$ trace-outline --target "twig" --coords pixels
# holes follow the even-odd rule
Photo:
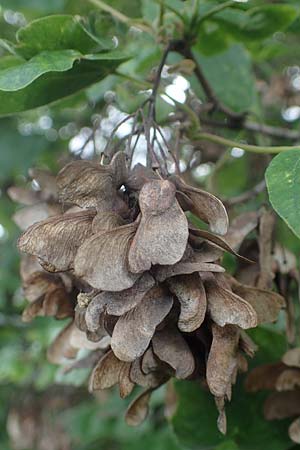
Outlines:
[[[261,154],[275,154],[283,152],[290,150],[300,150],[300,146],[259,146],[247,144],[241,142],[237,142],[233,140],[209,133],[199,133],[193,138],[195,139],[204,140],[216,143],[225,146],[237,147],[249,152]]]
[[[295,141],[300,140],[300,132],[296,130],[291,130],[287,128],[277,127],[272,126],[262,123],[262,124],[254,122],[249,121],[245,121],[242,125],[243,129],[260,133],[268,136],[273,137]],[[234,129],[241,128],[236,125],[230,122],[217,121],[202,117],[199,118],[202,124],[210,125],[213,127],[225,128]]]
[[[126,24],[129,26],[133,25],[137,28],[141,29],[141,30],[146,32],[151,33],[151,27],[143,24],[127,16],[106,3],[101,0],[88,0],[88,1],[96,6],[100,9],[110,14],[116,19],[121,22]]]
[[[251,189],[235,197],[230,198],[226,200],[223,200],[226,206],[231,207],[229,206],[234,206],[245,202],[254,198],[259,194],[264,191],[266,187],[266,183],[264,179]]]
[[[218,5],[210,10],[205,14],[201,17],[199,19],[197,23],[197,27],[204,21],[221,11],[231,6],[236,6],[237,4],[238,3],[234,0],[230,0]]]

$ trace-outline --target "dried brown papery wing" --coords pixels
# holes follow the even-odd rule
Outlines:
[[[109,291],[120,291],[130,288],[140,275],[129,273],[127,266],[127,254],[130,243],[134,235],[136,228],[135,223],[117,228],[113,230],[99,233],[86,240],[79,249],[75,261],[75,271],[76,275],[86,281],[93,287],[100,290]]]
[[[183,275],[171,278],[167,283],[172,293],[176,295],[180,303],[180,313],[178,321],[178,326],[181,331],[186,332],[191,332],[199,328],[204,320],[206,312],[207,304],[205,290],[201,279],[197,273],[189,275]]]
[[[21,235],[18,242],[18,246],[21,251],[36,256],[42,261],[52,266],[53,271],[64,271],[73,268],[75,256],[80,245],[91,235],[92,229],[92,223],[95,213],[92,211],[83,211],[79,213],[68,214],[56,217],[50,218],[44,221],[31,226],[26,232]]]
[[[227,395],[228,389],[231,385],[233,373],[234,373],[237,363],[237,351],[239,336],[239,331],[237,327],[229,325],[222,327],[212,323],[212,329],[213,339],[207,362],[206,378],[210,390],[213,395],[217,397],[224,397]]]
[[[258,280],[257,285],[259,288],[268,289],[272,287],[272,283],[274,276],[272,269],[272,263],[273,257],[272,253],[273,247],[273,235],[275,224],[275,215],[273,211],[264,210],[261,214],[259,228],[259,257],[260,271]]]
[[[142,357],[141,368],[144,374],[149,374],[149,373],[157,370],[158,366],[158,362],[156,357],[155,356],[152,348],[151,346],[151,344]]]
[[[175,370],[175,376],[180,379],[185,379],[192,375],[195,369],[195,361],[192,353],[190,350],[188,345],[180,333],[176,328],[166,327],[161,330],[155,332],[152,341],[153,350],[155,354],[160,360],[165,362]]]
[[[130,171],[129,176],[126,182],[126,186],[131,190],[136,191],[140,191],[144,184],[148,182],[153,179],[158,179],[158,177],[155,172],[139,163],[134,166],[132,170]]]
[[[24,310],[22,314],[22,321],[24,322],[28,322],[32,321],[35,317],[42,315],[43,307],[43,298],[39,298],[33,302],[28,305]]]
[[[126,224],[125,223],[125,222],[119,214],[112,212],[98,212],[94,218],[92,225],[93,234],[95,234],[102,231],[108,231],[119,227]]]
[[[38,184],[41,190],[41,197],[46,200],[52,199],[56,199],[57,197],[57,192],[56,177],[50,172],[46,170],[35,168],[30,168],[29,173],[30,177],[34,179]]]
[[[24,231],[29,227],[36,223],[47,219],[48,217],[53,216],[60,214],[60,208],[57,206],[50,207],[47,203],[37,203],[37,204],[30,206],[25,207],[18,210],[16,212],[13,216],[13,219],[17,226],[23,231]]]
[[[264,323],[268,323],[276,321],[278,319],[278,315],[280,311],[285,305],[285,301],[283,297],[271,291],[260,289],[235,282],[232,286],[233,292],[248,302],[253,307],[257,314],[258,322],[259,324]]]
[[[134,387],[134,383],[132,382],[130,378],[130,373],[131,365],[132,364],[123,362],[119,375],[119,388],[120,396],[121,398],[125,398],[130,395]]]
[[[125,418],[126,422],[129,426],[137,426],[141,424],[146,418],[148,414],[149,410],[149,403],[151,395],[153,389],[148,389],[143,392],[135,399],[133,401],[129,406],[126,412]]]
[[[186,248],[188,237],[188,227],[187,220],[175,197],[175,186],[168,181],[156,180],[146,183],[143,187],[139,196],[139,202],[142,215],[141,220],[136,233],[129,250],[128,259],[130,270],[135,273],[143,272],[150,269],[152,265],[158,264],[163,265],[169,265],[174,264],[182,258]]]
[[[99,315],[104,311],[108,314],[116,316],[120,316],[132,309],[140,302],[149,289],[153,287],[155,283],[154,278],[148,273],[144,273],[131,288],[118,292],[105,291],[95,296],[89,304],[86,313],[86,322],[89,330],[94,331],[99,327]]]
[[[149,388],[155,388],[159,386],[165,382],[169,377],[162,369],[162,368],[157,361],[155,369],[147,374],[143,372],[141,367],[142,361],[141,363],[141,358],[137,358],[131,365],[130,374],[130,378],[132,382],[142,387]]]
[[[52,343],[48,349],[47,354],[48,359],[51,363],[58,364],[64,363],[66,359],[72,359],[76,357],[78,350],[73,347],[70,342],[71,336],[75,327],[74,322],[69,323],[58,335]]]
[[[109,388],[117,384],[119,381],[121,370],[127,363],[120,361],[114,354],[110,349],[100,360],[94,368],[89,381],[89,391],[92,392],[96,390],[100,390]],[[121,374],[124,376],[124,373]]]
[[[217,198],[213,195],[207,192],[193,187],[186,184],[178,177],[172,178],[176,185],[177,189],[181,191],[187,195],[192,202],[192,206],[190,210],[193,214],[197,215],[200,219],[209,224],[211,231],[218,234],[222,235],[226,234],[228,227],[228,218],[226,210],[222,202]]]
[[[55,275],[44,272],[42,269],[39,271],[34,273],[27,278],[26,282],[23,283],[23,288],[25,297],[29,302],[33,302],[42,296],[46,294],[49,288],[58,287],[63,287],[61,279]]]
[[[204,282],[208,305],[208,310],[213,321],[221,327],[228,324],[237,325],[244,329],[252,328],[257,326],[257,315],[253,307],[246,301],[227,289],[222,289],[212,277]]]
[[[111,170],[110,166],[102,166],[99,164],[89,161],[79,160],[81,161],[74,161],[65,166],[59,173],[57,177],[57,183],[59,194],[59,200],[62,202],[72,203],[82,207],[101,207],[98,209],[109,210],[111,209],[116,195],[116,186],[114,186],[112,170]]]
[[[63,287],[55,287],[48,290],[44,298],[43,305],[43,315],[48,316],[54,316],[58,319],[64,319],[68,317],[72,317],[74,314],[74,304],[70,296]]]
[[[209,232],[205,230],[193,228],[194,227],[189,227],[190,232],[192,235],[197,236],[207,241],[232,254],[240,259],[246,261],[244,262],[252,263],[252,261],[240,255],[234,251],[224,238],[221,237]]]
[[[300,349],[299,347],[297,348],[291,349],[286,352],[282,359],[282,362],[288,366],[297,367],[299,367],[300,369]]]
[[[159,325],[171,310],[173,303],[173,298],[160,287],[154,287],[145,295],[143,299],[136,307],[120,317],[113,331],[111,343],[111,347],[118,358],[124,361],[133,361],[144,353],[148,346],[157,326]]]
[[[159,266],[155,268],[154,272],[156,280],[162,282],[169,278],[179,275],[187,274],[192,274],[196,272],[210,272],[214,273],[223,272],[226,270],[218,264],[207,263],[203,262],[186,262],[179,262],[173,265],[169,266]]]
[[[247,391],[252,392],[256,392],[262,390],[274,390],[276,387],[276,383],[279,376],[286,370],[286,366],[281,363],[273,363],[267,364],[254,368],[246,378],[245,387]]]
[[[244,240],[248,234],[256,228],[258,224],[258,216],[257,212],[250,211],[252,212],[247,212],[240,215],[233,220],[226,235],[224,237],[226,241],[233,249],[237,251]]]
[[[289,436],[293,442],[300,444],[300,417],[293,421],[289,428],[288,433],[289,431]]]
[[[14,186],[12,186],[7,189],[7,193],[11,200],[17,203],[19,203],[28,206],[32,205],[39,202],[40,201],[40,197],[38,192],[25,188]]]
[[[219,414],[217,421],[217,425],[220,432],[224,435],[226,434],[227,428],[227,419],[225,409],[225,398],[223,397],[215,397],[215,403],[218,410]]]
[[[279,376],[276,382],[276,390],[279,391],[288,391],[300,388],[300,370],[296,368],[288,368],[282,372]]]
[[[267,420],[285,419],[286,418],[300,415],[300,390],[295,390],[297,391],[278,392],[271,394],[267,399],[264,405],[264,415]]]

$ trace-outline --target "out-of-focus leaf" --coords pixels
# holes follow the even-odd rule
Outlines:
[[[205,76],[210,82],[217,96],[222,102],[236,111],[243,111],[253,108],[256,101],[256,94],[253,73],[252,75],[251,61],[248,54],[242,46],[237,44],[233,45],[223,52],[209,57],[203,55],[195,48],[195,55],[198,62],[202,68]],[[197,83],[193,80],[193,87],[200,96],[203,97]]]
[[[266,181],[270,200],[275,210],[279,215],[287,224],[298,237],[300,237],[300,210],[299,206],[300,190],[300,145],[298,150],[290,150],[277,155],[270,164],[266,172]]]
[[[82,21],[77,17],[69,15],[53,15],[34,20],[25,27],[21,28],[17,33],[17,38],[18,44],[16,48],[21,55],[26,58],[30,58],[41,52],[47,51],[72,49],[77,50],[82,53],[92,53],[98,50],[109,48],[105,45],[84,27]]]

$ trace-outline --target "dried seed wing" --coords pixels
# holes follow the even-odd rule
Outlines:
[[[122,151],[118,151],[113,157],[109,165],[111,171],[113,175],[114,185],[118,188],[123,184],[127,182],[128,175],[127,158],[126,154]]]
[[[181,331],[186,332],[191,332],[200,327],[204,320],[206,312],[207,305],[205,289],[200,276],[196,273],[189,275],[183,275],[171,278],[167,282],[170,290],[178,299],[180,303],[180,313],[178,321],[178,326]]]
[[[244,329],[253,328],[257,326],[257,315],[253,307],[246,301],[229,290],[221,288],[212,278],[204,282],[208,305],[208,310],[213,321],[221,327],[228,324],[237,325]]]
[[[217,197],[207,192],[185,184],[179,177],[174,177],[174,181],[178,189],[188,196],[192,203],[190,210],[193,214],[197,215],[200,219],[209,224],[209,226],[212,232],[222,235],[226,234],[228,230],[228,226],[229,222],[227,213],[224,205]]]
[[[95,213],[91,211],[83,211],[79,213],[74,213],[50,218],[44,221],[31,226],[26,232],[21,235],[18,242],[18,246],[21,251],[38,257],[50,271],[64,271],[73,268],[75,256],[79,247],[92,233],[92,223]]]
[[[239,335],[239,331],[237,327],[231,325],[227,325],[223,327],[213,324],[212,329],[213,338],[207,362],[206,377],[209,388],[212,394],[217,397],[225,397],[229,386],[231,386],[232,376],[237,364],[237,354]]]
[[[300,368],[300,348],[298,347],[299,348],[294,348],[287,351],[284,355],[282,359],[282,362],[288,366],[296,367]]]
[[[252,263],[252,261],[240,255],[234,251],[224,238],[221,237],[209,232],[205,230],[193,228],[194,227],[189,227],[191,233],[195,236],[197,236],[217,246],[223,250],[228,252],[232,254],[242,260],[249,263]]]
[[[118,358],[124,361],[133,361],[144,353],[148,346],[154,333],[156,328],[163,320],[171,310],[173,303],[173,298],[160,287],[154,287],[145,295],[143,299],[136,307],[120,317],[113,331],[111,343],[111,347]]]
[[[57,183],[60,201],[63,202],[72,203],[84,208],[93,207],[101,207],[98,209],[109,210],[112,208],[116,193],[116,187],[113,182],[113,174],[110,166],[102,166],[99,164],[93,162],[80,160],[81,161],[74,161],[66,165],[59,173],[57,177]]]
[[[276,321],[278,319],[278,315],[280,311],[285,305],[285,301],[283,297],[278,294],[274,292],[257,288],[250,286],[245,285],[235,282],[232,286],[233,292],[244,299],[253,307],[256,312],[259,324],[264,323],[268,323]]]
[[[156,280],[162,282],[169,278],[174,277],[178,275],[184,275],[192,274],[196,272],[223,272],[226,270],[218,264],[207,263],[203,262],[181,262],[181,261],[173,265],[163,266],[159,266],[154,269],[155,276]]]
[[[55,364],[59,364],[63,363],[67,359],[72,359],[76,357],[79,349],[75,349],[71,344],[70,341],[73,330],[75,326],[74,322],[71,322],[59,333],[48,349],[47,353],[47,357],[50,362]]]
[[[120,291],[130,288],[139,277],[139,275],[130,273],[127,267],[127,255],[129,246],[136,229],[135,223],[117,228],[113,230],[99,233],[94,235],[84,242],[78,251],[75,260],[75,272],[77,276],[87,282],[93,287],[100,290],[109,291]]]
[[[57,192],[56,177],[50,172],[46,170],[36,168],[33,168],[29,169],[29,174],[31,178],[35,180],[38,184],[41,190],[42,195],[45,200],[54,199],[58,198],[57,197]]]
[[[24,322],[28,322],[32,321],[35,317],[42,315],[43,315],[43,297],[42,297],[38,299],[29,304],[24,310],[22,314],[22,321]]]
[[[119,380],[119,377],[122,366],[122,362],[115,356],[112,350],[109,350],[100,360],[94,368],[90,377],[89,384],[89,391],[92,392],[96,390],[100,390],[109,388],[117,384]]]
[[[120,396],[121,398],[125,398],[130,395],[135,385],[131,380],[130,378],[130,374],[131,364],[126,362],[122,362],[122,366],[119,375],[119,388]]]
[[[288,430],[289,436],[294,443],[300,444],[300,417],[299,417],[293,421]]]
[[[279,376],[286,370],[286,366],[282,363],[272,363],[270,364],[266,364],[262,366],[255,367],[246,378],[245,387],[247,391],[252,392],[256,392],[262,390],[274,390],[276,387],[276,383]]]
[[[271,288],[274,275],[272,268],[273,258],[272,249],[273,251],[273,238],[275,223],[275,215],[273,211],[263,210],[260,218],[259,229],[259,237],[258,241],[259,247],[259,262],[260,268],[259,277],[257,283],[257,287],[265,289]]]
[[[155,369],[147,374],[142,371],[141,365],[142,363],[141,358],[137,358],[131,365],[130,374],[130,378],[132,382],[142,387],[149,388],[155,388],[159,386],[165,382],[169,377],[162,369],[157,361]]]
[[[179,331],[176,328],[166,327],[155,333],[152,340],[153,350],[155,354],[160,360],[165,362],[175,370],[175,376],[179,379],[185,379],[192,375],[195,369],[195,361],[192,353],[187,343]]]
[[[92,225],[93,234],[95,234],[104,231],[108,231],[119,227],[126,224],[125,223],[125,222],[119,214],[112,212],[98,212],[94,218]]]
[[[285,419],[291,417],[300,415],[300,390],[295,390],[297,391],[277,392],[270,395],[265,402],[264,407],[264,415],[267,420]]]
[[[53,208],[51,211],[47,203],[36,203],[35,205],[29,206],[24,207],[16,211],[17,212],[13,215],[13,219],[17,226],[23,231],[24,231],[31,226],[36,223],[47,219],[49,216],[53,216],[60,213],[60,208]]]
[[[175,197],[175,186],[171,183],[167,181],[156,180],[146,183],[143,187],[139,196],[139,202],[142,214],[141,220],[129,251],[128,258],[130,270],[135,273],[143,272],[150,269],[152,265],[158,264],[163,265],[170,265],[180,261],[185,251],[188,238],[188,225],[187,220]]]
[[[258,223],[258,214],[254,211],[250,211],[252,212],[247,212],[240,215],[235,218],[232,222],[230,226],[228,231],[224,237],[227,243],[237,252],[242,243],[249,233],[257,227]]]
[[[126,412],[125,419],[129,426],[137,426],[141,424],[146,418],[148,414],[149,410],[149,403],[153,389],[148,389],[143,392],[135,399],[133,401],[129,406]]]
[[[300,385],[300,370],[296,368],[288,368],[282,372],[279,376],[276,382],[276,390],[279,391],[289,391],[297,389],[299,389]]]
[[[34,204],[39,202],[40,200],[39,193],[35,191],[28,189],[20,187],[14,186],[12,186],[7,189],[7,193],[11,200],[17,203],[19,203],[27,206],[34,205]]]

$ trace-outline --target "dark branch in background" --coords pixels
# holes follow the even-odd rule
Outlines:
[[[266,184],[265,180],[263,180],[260,182],[255,186],[251,189],[235,197],[231,198],[227,200],[223,200],[224,204],[228,207],[237,205],[245,202],[254,198],[266,189]]]
[[[278,138],[291,140],[292,141],[296,141],[300,140],[300,132],[296,130],[291,130],[287,128],[277,127],[272,126],[258,123],[246,120],[242,125],[242,128],[249,131],[258,132],[265,135]],[[201,123],[215,127],[222,128],[237,129],[236,125],[235,125],[230,122],[218,121],[202,117],[201,118]]]

